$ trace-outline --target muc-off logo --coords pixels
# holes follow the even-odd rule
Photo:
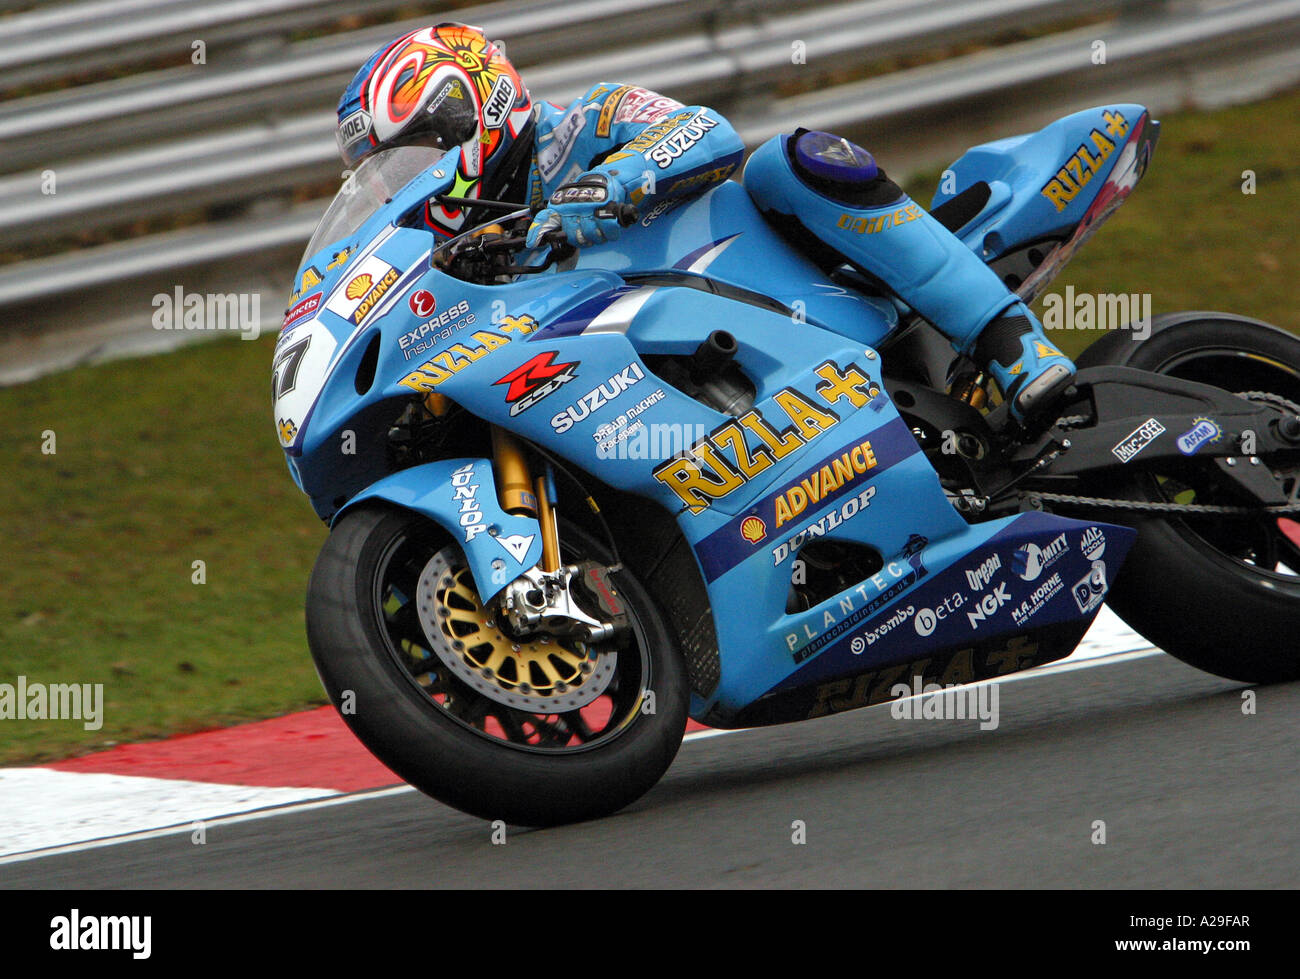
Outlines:
[[[995,572],[1001,569],[1002,565],[999,555],[995,554],[986,560],[977,568],[965,572],[968,585],[972,590],[979,591],[988,586]]]
[[[1023,545],[1016,550],[1013,556],[1013,569],[1022,580],[1035,581],[1040,577],[1044,570],[1054,563],[1068,551],[1067,536],[1063,533],[1044,547],[1031,543]]]
[[[1111,451],[1122,463],[1127,463],[1140,453],[1166,431],[1165,427],[1154,418],[1150,418],[1113,447]]]
[[[554,364],[557,351],[546,351],[537,355],[493,383],[497,385],[507,385],[506,400],[511,406],[510,415],[515,416],[525,411],[576,378],[576,368],[580,366],[580,362]]]

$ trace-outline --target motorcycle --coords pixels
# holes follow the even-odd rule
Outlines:
[[[554,239],[528,252],[523,235],[533,211],[508,202],[472,201],[489,219],[449,240],[435,238],[424,209],[471,207],[453,194],[457,153],[407,146],[375,154],[343,186],[308,245],[272,363],[275,421],[291,474],[330,529],[307,586],[306,633],[320,680],[348,726],[376,757],[416,788],[464,812],[521,825],[550,825],[608,815],[644,795],[671,765],[689,718],[720,729],[808,720],[889,700],[895,682],[965,684],[1028,669],[1068,656],[1105,602],[1150,642],[1202,670],[1252,684],[1300,677],[1300,467],[1300,339],[1251,318],[1203,311],[1156,316],[1144,341],[1116,330],[1088,348],[1060,410],[1034,428],[1017,426],[985,374],[915,313],[850,264],[826,270],[771,226],[734,180],[639,211],[619,205],[620,239],[577,251]],[[1160,128],[1141,105],[1122,104],[1071,114],[1038,132],[973,148],[953,164],[931,212],[1029,303],[1137,186],[1151,159]]]

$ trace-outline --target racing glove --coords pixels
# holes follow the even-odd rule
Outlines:
[[[622,228],[619,219],[620,205],[626,201],[626,192],[621,184],[602,173],[593,171],[581,175],[573,181],[562,185],[553,192],[546,208],[537,213],[527,232],[526,247],[535,249],[549,232],[560,230],[571,245],[582,247],[604,243],[618,239]]]

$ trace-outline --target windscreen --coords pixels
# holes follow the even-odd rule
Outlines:
[[[354,173],[345,181],[322,218],[304,254],[303,263],[328,244],[344,239],[362,225],[368,217],[405,186],[440,160],[447,152],[440,148],[410,145],[383,150],[364,160]]]

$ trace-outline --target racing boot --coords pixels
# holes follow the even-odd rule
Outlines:
[[[1073,381],[1077,369],[1072,361],[1047,341],[1040,322],[1023,303],[1017,303],[1007,309],[983,329],[974,344],[973,359],[986,366],[1001,391],[1011,416],[1021,425],[1032,424],[1058,403]]]
[[[882,284],[944,334],[958,352],[986,360],[1007,399],[1011,416],[1022,424],[1050,406],[1068,386],[1075,366],[1043,338],[1041,325],[995,273],[952,232],[911,199],[879,167],[869,151],[833,134],[800,130],[793,135],[775,137],[758,147],[747,162],[742,181],[754,202],[779,231],[796,241],[811,239],[830,249],[811,248],[810,255],[824,266],[847,262]]]

